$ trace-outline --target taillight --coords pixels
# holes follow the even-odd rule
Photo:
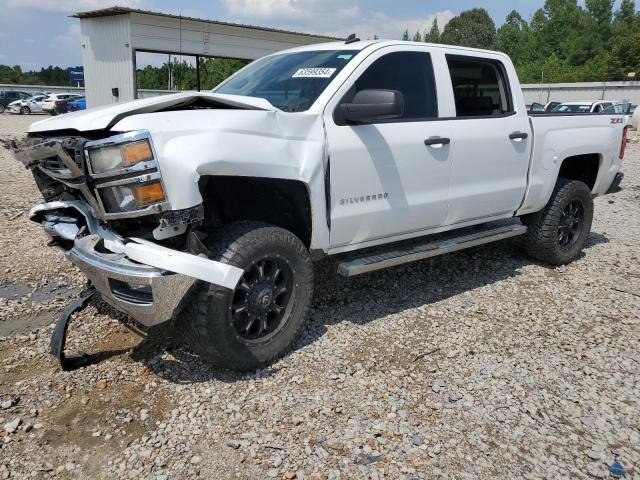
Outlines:
[[[56,102],[55,100],[55,105],[62,105],[66,102],[63,100],[57,100]]]
[[[619,158],[622,160],[624,158],[627,141],[627,134],[628,126],[625,126],[623,129],[621,144]]]

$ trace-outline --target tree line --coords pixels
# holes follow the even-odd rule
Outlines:
[[[633,0],[622,0],[618,9],[614,10],[615,0],[584,0],[584,7],[578,5],[577,0],[546,0],[544,6],[536,11],[527,21],[515,10],[510,12],[501,26],[497,27],[485,8],[476,8],[464,11],[449,21],[441,31],[436,19],[430,27],[411,36],[406,29],[402,39],[465,46],[503,51],[512,57],[522,83],[598,81],[634,79],[628,75],[633,72],[640,80],[640,15]],[[175,59],[159,67],[147,66],[137,70],[137,88],[191,90],[196,88],[196,69],[191,63]],[[0,83],[39,85],[70,85],[67,69],[50,66],[39,71],[23,72],[19,66],[0,65]],[[249,62],[243,60],[220,58],[200,58],[201,89],[210,89]]]
[[[406,29],[402,39],[498,50],[507,53],[512,58],[522,83],[599,81],[635,79],[630,73],[640,80],[640,12],[636,11],[634,0],[622,0],[618,9],[614,11],[614,0],[585,0],[583,9],[575,0],[546,0],[543,8],[538,9],[527,22],[515,9],[508,14],[504,23],[498,29],[485,9],[477,8],[464,11],[449,21],[441,32],[436,21],[424,32],[417,31],[412,38]]]
[[[70,84],[68,71],[65,68],[49,66],[45,68],[41,68],[40,71],[28,71],[24,72],[19,65],[14,66],[0,65],[0,84],[13,84],[36,85],[69,86]]]

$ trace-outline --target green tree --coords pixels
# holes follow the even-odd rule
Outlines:
[[[445,27],[441,37],[442,43],[464,46],[490,49],[494,47],[496,38],[496,29],[493,21],[486,10],[482,8],[476,8],[469,10],[463,11],[460,15],[453,18]]]
[[[409,40],[409,36],[408,29],[406,29],[403,34],[402,36],[402,40],[407,41]]]
[[[415,42],[422,42],[422,36],[419,30],[417,30],[412,39]]]
[[[497,30],[496,49],[507,53],[512,59],[517,68],[536,59],[533,34],[528,24],[517,11],[513,10],[507,15],[505,23]]]
[[[430,43],[440,43],[441,35],[437,20],[435,17],[430,30],[427,34],[425,31],[424,41]]]
[[[608,65],[608,72],[611,79],[616,80],[622,80],[627,79],[630,72],[635,72],[636,76],[640,76],[640,33],[630,33],[629,35],[616,37],[612,42]]]
[[[591,32],[596,35],[596,39],[604,45],[607,45],[609,41],[611,33],[611,25],[613,17],[613,8],[614,0],[586,0],[585,3],[590,20]]]
[[[622,0],[619,10],[615,13],[615,23],[619,23],[624,25],[628,28],[632,28],[638,16],[636,12],[634,0]]]

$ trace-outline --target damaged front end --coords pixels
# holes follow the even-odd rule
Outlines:
[[[163,180],[150,137],[145,130],[110,137],[94,139],[81,137],[47,138],[30,136],[26,147],[15,151],[15,157],[32,171],[46,202],[33,208],[30,213],[31,219],[42,224],[54,244],[64,247],[67,256],[85,275],[105,300],[119,310],[128,314],[147,327],[172,319],[183,305],[193,284],[199,280],[234,289],[242,274],[242,269],[208,259],[195,227],[202,221],[202,206],[174,212],[165,194]]]

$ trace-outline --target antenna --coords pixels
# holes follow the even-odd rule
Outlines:
[[[360,39],[356,37],[356,35],[357,34],[353,33],[351,34],[350,34],[345,42],[345,44],[349,44],[354,43],[360,41]]]

